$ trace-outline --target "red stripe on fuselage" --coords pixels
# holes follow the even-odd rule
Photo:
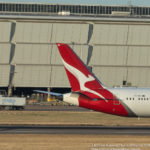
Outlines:
[[[92,100],[89,98],[82,95],[80,95],[79,98],[79,106],[82,107],[90,109],[97,111],[106,113],[111,114],[122,116],[123,116],[127,117],[128,115],[128,113],[121,103],[120,104],[119,100],[115,100],[115,104],[114,105],[114,100],[95,100],[97,101]],[[117,104],[117,101],[119,105],[115,105]]]

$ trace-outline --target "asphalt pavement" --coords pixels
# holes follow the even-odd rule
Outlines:
[[[14,126],[8,125],[1,125],[0,128],[0,134],[75,134],[90,135],[94,134],[99,135],[149,135],[150,137],[150,127],[144,127],[146,126],[141,127],[117,126],[61,126],[46,126],[36,125],[32,126],[26,125],[12,125]]]

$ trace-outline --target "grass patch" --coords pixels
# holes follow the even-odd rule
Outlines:
[[[118,126],[143,126],[150,126],[150,118],[143,118],[139,119],[135,118],[129,118],[116,116],[104,114],[105,113],[93,112],[94,111],[88,112],[79,112],[59,111],[1,111],[0,114],[0,124],[38,124],[53,125],[57,124],[58,125],[97,125]]]
[[[0,149],[5,150],[13,150],[11,149],[20,150],[89,150],[110,149],[121,149],[126,148],[124,149],[149,150],[150,148],[150,143],[149,145],[150,137],[148,136],[120,136],[102,135],[104,136],[98,135],[31,135],[25,134],[27,135],[0,135]]]

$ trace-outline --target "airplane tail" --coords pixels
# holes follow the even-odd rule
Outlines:
[[[112,98],[112,94],[107,90],[104,88],[102,84],[88,68],[83,62],[74,52],[67,44],[59,43],[57,43],[58,48],[64,65],[69,81],[73,92],[78,92],[83,94],[93,99],[108,99],[108,96]]]

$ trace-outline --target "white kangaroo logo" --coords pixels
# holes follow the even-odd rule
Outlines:
[[[62,60],[64,64],[64,65],[67,69],[68,70],[77,77],[78,81],[79,79],[80,88],[82,91],[86,91],[96,95],[104,99],[106,99],[104,97],[95,91],[92,90],[86,87],[85,88],[85,83],[90,81],[94,81],[96,79],[92,76],[90,75],[89,74],[87,78],[81,71],[80,71],[74,67],[68,64],[63,60]]]

